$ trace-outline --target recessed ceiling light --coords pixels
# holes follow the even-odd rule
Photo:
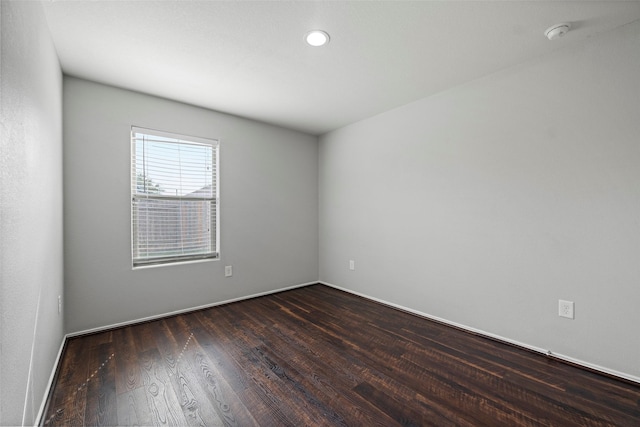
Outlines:
[[[317,47],[322,46],[328,43],[330,39],[329,35],[325,32],[320,30],[312,30],[306,34],[305,39],[308,44],[312,46]]]

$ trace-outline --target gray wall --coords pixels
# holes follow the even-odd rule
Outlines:
[[[72,332],[119,323],[315,281],[318,277],[317,137],[175,102],[68,77],[64,78],[64,135],[65,281],[67,297],[66,330]],[[221,260],[131,270],[130,206],[130,129],[131,125],[220,140]],[[224,278],[224,265],[233,265],[233,278]]]
[[[322,281],[417,311],[637,378],[640,374],[640,309],[640,48],[640,21],[589,40],[579,47],[568,48],[329,133],[320,138],[320,277]],[[576,302],[575,321],[558,317],[558,298]],[[356,271],[349,271],[349,259],[355,260]]]
[[[1,68],[0,211],[0,425],[32,424],[39,409],[62,339],[62,315],[58,314],[57,297],[63,293],[62,226],[62,77],[40,3],[2,1],[0,6],[1,22]]]

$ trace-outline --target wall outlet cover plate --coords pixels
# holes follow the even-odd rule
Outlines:
[[[559,316],[571,319],[574,319],[574,302],[571,301],[559,300]]]

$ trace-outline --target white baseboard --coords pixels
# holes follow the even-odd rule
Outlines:
[[[67,340],[66,334],[62,339],[61,344],[54,363],[53,368],[48,381],[41,403],[39,410],[35,419],[34,425],[37,426],[42,425],[45,420],[41,420],[44,415],[45,406],[51,390],[57,369],[61,360],[63,350]]]
[[[323,281],[319,281],[318,283],[352,294],[410,313],[473,333],[479,335],[513,345],[539,353],[580,366],[606,374],[637,383],[640,383],[640,377],[621,372],[577,359],[545,349],[507,338],[445,319],[425,313],[355,291]]]
[[[222,301],[174,311],[132,320],[113,324],[70,333],[69,333],[64,337],[69,338],[83,335],[96,333],[118,328],[155,320],[209,308],[217,306],[240,301],[276,293],[320,283],[316,281],[305,283],[272,290]]]

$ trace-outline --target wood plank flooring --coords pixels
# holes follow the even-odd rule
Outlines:
[[[66,345],[41,424],[46,426],[103,425],[221,426],[555,426],[640,426],[640,386],[585,370],[543,356],[459,330],[321,285],[315,285],[271,295],[72,339]]]

